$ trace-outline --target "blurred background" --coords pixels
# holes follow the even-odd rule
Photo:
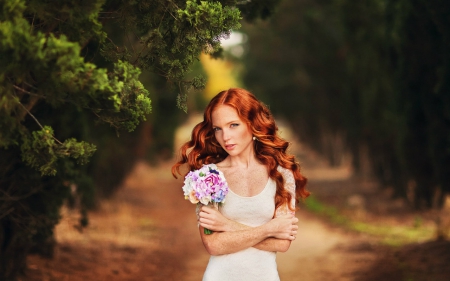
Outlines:
[[[175,180],[169,172],[181,145],[189,140],[192,127],[202,120],[202,112],[209,100],[220,91],[233,87],[246,88],[267,104],[277,120],[280,134],[291,143],[290,152],[297,156],[313,196],[300,203],[298,215],[302,234],[287,253],[278,255],[280,276],[286,280],[450,280],[450,242],[450,2],[441,0],[300,1],[288,0],[196,2],[186,1],[94,1],[90,4],[63,0],[54,7],[45,1],[6,1],[2,4],[1,29],[1,113],[0,245],[1,276],[6,280],[200,280],[208,259],[197,233],[194,207],[184,200],[181,191],[182,179]],[[103,79],[131,84],[131,89],[114,96],[107,86],[98,86]],[[94,144],[97,151],[86,146],[75,157],[65,140],[70,138]],[[109,70],[107,78],[90,79],[96,74],[86,63]],[[52,138],[34,134],[48,125],[52,127]],[[90,162],[80,166],[74,160],[85,152]],[[65,56],[82,57],[79,63],[57,60]],[[118,71],[111,71],[119,60],[131,64]],[[56,44],[42,39],[38,36],[60,38]],[[71,41],[79,47],[70,53]],[[28,42],[46,42],[35,46]],[[151,112],[142,100],[151,104]]]

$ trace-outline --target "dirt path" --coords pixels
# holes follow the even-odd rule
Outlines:
[[[330,226],[308,213],[301,211],[296,214],[300,221],[301,231],[297,238],[286,253],[278,254],[279,273],[282,280],[308,280],[312,281],[327,280],[354,280],[361,275],[361,273],[366,272],[377,256],[377,253],[373,251],[370,240],[351,233],[346,233],[339,229]]]
[[[153,168],[145,163],[138,163],[114,198],[102,201],[98,209],[89,214],[90,225],[80,233],[76,228],[78,215],[66,209],[62,210],[63,218],[54,232],[58,243],[52,260],[30,255],[28,262],[29,268],[21,281],[108,281],[112,280],[125,281],[173,281],[197,281],[201,279],[209,257],[202,244],[196,223],[195,207],[183,198],[181,189],[182,179],[174,180],[170,172],[170,162]],[[279,273],[282,281],[320,281],[324,280],[343,281],[402,281],[446,281],[450,280],[450,242],[432,242],[412,244],[396,249],[383,246],[374,238],[353,232],[347,232],[304,210],[304,206],[296,214],[299,219],[300,232],[288,251],[277,255]],[[286,139],[294,140],[291,149],[299,158],[309,181],[309,188],[325,202],[333,206],[347,205],[350,197],[358,207],[351,216],[369,217],[369,221],[387,223],[391,226],[414,222],[416,214],[403,212],[404,204],[390,200],[371,185],[350,179],[351,171],[344,166],[337,169],[329,168],[323,160],[311,151],[300,146],[288,128],[280,127]],[[197,122],[195,117],[177,131],[176,148],[188,136],[193,125]],[[378,215],[372,216],[368,209]]]
[[[29,257],[29,269],[25,280],[180,280],[190,281],[200,280],[209,257],[203,247],[198,232],[193,205],[184,200],[181,191],[181,181],[172,178],[168,164],[153,168],[144,163],[139,163],[124,184],[123,188],[111,199],[103,202],[97,211],[90,214],[90,226],[80,234],[74,227],[78,215],[67,210],[63,210],[64,217],[56,230],[58,245],[53,259],[45,259],[35,256]],[[300,236],[293,242],[289,251],[278,255],[279,272],[283,281],[296,280],[352,280],[376,259],[376,253],[372,250],[368,239],[332,227],[305,211],[297,212],[300,222]]]

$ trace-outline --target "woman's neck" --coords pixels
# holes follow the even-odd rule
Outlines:
[[[237,167],[246,169],[259,163],[259,162],[255,155],[253,147],[250,147],[252,148],[238,155],[232,156],[229,155],[227,158],[228,158],[229,165],[232,167]]]

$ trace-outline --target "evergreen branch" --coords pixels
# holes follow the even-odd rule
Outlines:
[[[170,3],[177,9],[180,9],[177,4],[173,1],[167,1]]]
[[[15,223],[19,227],[23,229],[25,229],[29,232],[32,231],[33,227],[28,223],[29,221],[40,222],[46,219],[48,219],[48,217],[41,215],[35,215],[30,209],[30,208],[21,201],[17,201],[16,204],[20,205],[21,209],[21,212],[13,212],[9,217],[9,219]]]
[[[166,10],[176,21],[177,19],[177,17],[171,13],[171,10],[170,12],[169,7],[167,7]],[[171,3],[178,9],[179,9],[177,5],[172,1],[168,1]]]
[[[105,38],[110,41],[110,43],[116,47],[118,49],[120,48],[113,42],[111,38],[107,37]]]
[[[38,187],[33,189],[27,193],[21,196],[12,196],[10,195],[6,192],[0,189],[0,193],[1,191],[4,195],[4,197],[0,197],[0,201],[17,201],[22,200],[32,195],[37,192],[42,188]]]
[[[35,121],[39,126],[42,130],[43,128],[43,127],[40,123],[30,111],[19,101],[18,100],[18,104],[22,106],[23,108],[24,110],[25,108],[26,113],[30,115]]]
[[[15,85],[13,85],[14,88],[24,93],[34,96],[41,98],[46,99],[46,97],[38,94],[27,91],[26,90]],[[30,85],[29,85],[30,84],[24,83],[28,85],[27,86],[34,87]]]
[[[145,48],[146,50],[146,44],[144,43],[142,48],[139,52],[139,53],[133,63],[133,65],[136,65],[137,61],[139,60],[141,55],[144,50]]]
[[[64,23],[66,20],[64,19],[65,20],[54,17],[51,17],[56,20]]]
[[[47,99],[47,97],[45,96],[30,92],[25,90],[26,89],[21,88],[16,85],[13,85],[14,88],[22,92],[30,95],[33,96],[45,99]],[[58,98],[57,100],[59,101],[66,102],[70,103],[76,106],[78,106],[78,104],[73,101],[74,100]],[[24,84],[37,90],[37,88],[32,85],[28,84],[27,82],[23,82]],[[96,108],[91,108],[87,106],[85,106],[82,108],[94,110]]]
[[[30,27],[30,34],[32,32],[34,25],[35,15],[36,15],[34,12],[33,17]]]
[[[23,106],[26,111],[21,114],[17,115],[19,116],[19,120],[21,120],[25,117],[26,113],[30,111],[31,107],[32,109],[36,103],[39,99],[40,97],[17,86],[13,84],[13,88],[20,90],[20,91],[31,95],[32,97],[31,99],[30,97],[30,102],[28,104],[28,108],[23,105],[20,101],[21,97],[17,96],[18,95],[14,92],[16,98],[18,98],[18,103],[22,106]],[[10,95],[14,97],[14,95],[10,94]]]
[[[160,29],[163,22],[167,13],[164,13],[162,16],[157,29],[159,30]]]
[[[27,193],[21,196],[10,196],[11,190],[14,186],[13,184],[10,184],[8,189],[9,190],[5,191],[1,189],[0,188],[0,192],[5,196],[1,197],[0,196],[0,201],[7,202],[14,202],[22,200],[34,194],[40,190],[42,189],[42,185],[38,187],[33,189]],[[0,215],[0,219],[3,217],[7,215],[14,210],[14,208],[10,208],[6,213]]]
[[[11,208],[4,213],[0,215],[0,219],[4,218],[5,217],[11,213],[11,212],[15,210],[13,207]]]
[[[31,116],[41,129],[44,130],[44,128],[34,115],[19,101],[18,100],[18,104],[22,106],[25,111],[26,111],[29,116]],[[62,145],[62,142],[60,141],[52,135],[52,137],[57,143]],[[14,85],[13,85],[14,87],[16,86]]]
[[[37,88],[33,85],[30,84],[25,81],[23,83],[28,86],[32,88],[37,90]],[[45,98],[45,96],[41,96],[44,98]]]
[[[136,63],[140,57],[140,56],[142,52],[146,47],[146,44],[143,44],[143,48],[140,50],[138,55],[135,60],[134,59],[133,65],[136,66]],[[138,36],[134,30],[131,30],[131,31],[136,38],[141,42],[142,42],[141,38]],[[138,54],[135,52],[134,48],[132,44],[133,54],[134,55]],[[130,43],[131,45],[131,42],[129,38]],[[127,32],[127,36],[128,38],[128,34]],[[131,60],[130,58],[130,62],[131,64]]]
[[[126,36],[129,43],[133,51],[133,53],[135,53],[135,49],[134,48],[133,43],[132,43],[128,33],[126,33]]]

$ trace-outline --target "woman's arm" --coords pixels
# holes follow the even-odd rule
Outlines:
[[[230,220],[222,215],[220,212],[212,208],[202,207],[199,213],[199,225],[205,228],[218,232],[223,232],[242,231],[251,229],[252,227]],[[254,247],[258,249],[267,251],[284,252],[288,250],[292,240],[294,240],[297,234],[298,226],[296,225],[299,220],[295,218],[295,222],[291,226],[291,235],[288,239],[284,239],[277,237],[269,237],[262,240],[255,244],[249,246]],[[292,210],[295,210],[295,182],[294,177],[291,171],[287,169],[279,167],[279,170],[282,174],[285,180],[285,188],[292,194],[291,206]],[[295,213],[284,205],[277,209],[275,217],[287,217],[294,218]],[[201,240],[205,241],[203,236]]]
[[[212,255],[220,255],[234,253],[256,245],[269,238],[276,238],[290,241],[295,239],[296,230],[297,228],[296,224],[298,220],[294,217],[281,217],[273,219],[267,223],[257,227],[246,227],[240,230],[219,232],[218,230],[209,235],[204,234],[203,230],[204,228],[200,222],[200,234],[204,245],[207,251]],[[269,244],[261,244],[260,247],[267,247]]]
[[[201,234],[203,243],[210,254],[217,255],[236,252],[250,247],[254,247],[261,250],[277,252],[284,252],[288,250],[291,240],[295,239],[298,227],[297,225],[298,219],[290,215],[273,219],[264,225],[257,227],[252,227],[230,220],[222,215],[220,212],[212,208],[202,207],[199,213],[199,224],[201,227]],[[214,231],[213,236],[203,234],[203,228],[207,228]]]
[[[291,240],[272,238],[268,238],[253,246],[253,247],[258,249],[260,250],[276,252],[286,252],[289,248],[291,244],[292,240],[294,240],[296,236],[296,235],[293,236],[295,237]]]

